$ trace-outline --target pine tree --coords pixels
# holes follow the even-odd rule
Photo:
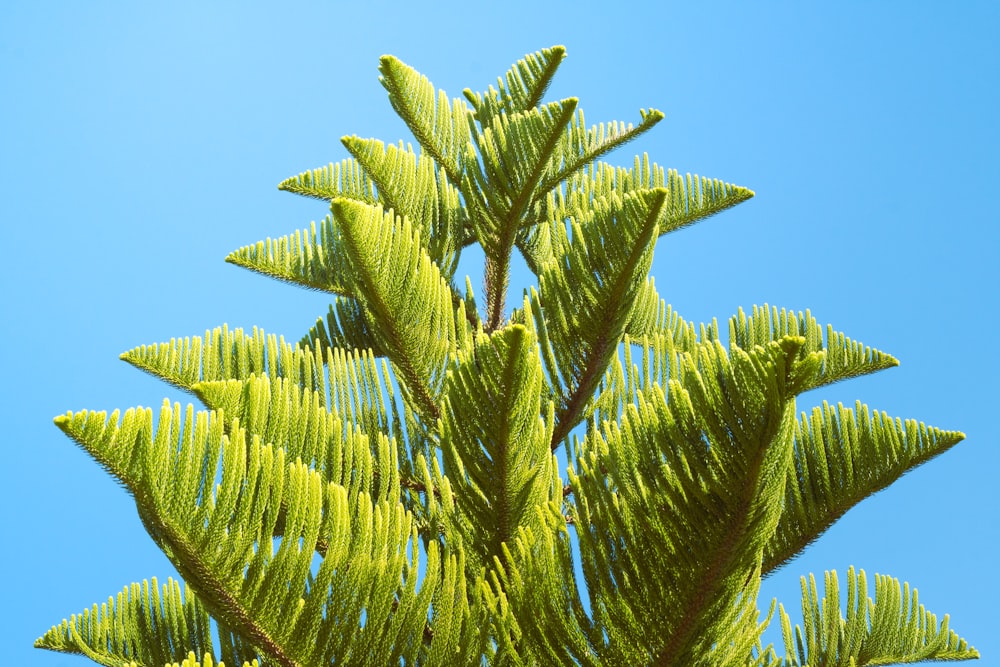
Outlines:
[[[864,571],[846,573],[846,605],[837,573],[803,579],[802,624],[794,627],[783,606],[758,607],[760,581],[803,551],[852,506],[960,441],[964,435],[890,417],[865,406],[822,405],[799,415],[795,398],[805,391],[894,366],[897,360],[818,323],[811,314],[762,307],[736,314],[725,327],[686,323],[660,298],[649,272],[658,238],[753,197],[749,189],[667,170],[642,155],[628,169],[607,164],[601,158],[655,126],[663,114],[644,109],[636,125],[615,122],[587,127],[575,98],[542,102],[565,51],[558,46],[527,55],[486,91],[452,99],[399,59],[383,56],[380,81],[420,147],[345,136],[348,159],[285,180],[279,188],[329,202],[329,216],[305,230],[238,249],[226,261],[269,276],[331,294],[330,311],[296,344],[260,331],[218,330],[126,351],[123,360],[195,395],[207,410],[165,402],[156,419],[149,408],[65,414],[55,423],[130,492],[147,532],[176,567],[183,581],[144,581],[50,629],[35,646],[85,656],[103,665],[599,665],[867,665],[976,658],[979,654],[919,603],[915,589],[878,575],[871,599]],[[456,275],[460,255],[476,243],[486,256],[482,297]],[[515,249],[538,280],[509,310],[506,293]],[[759,639],[769,622],[781,623],[785,657]]]

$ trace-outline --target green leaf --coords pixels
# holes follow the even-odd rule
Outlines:
[[[586,217],[593,208],[593,202],[614,196],[623,197],[630,193],[664,188],[669,192],[659,220],[659,236],[680,229],[752,198],[754,191],[718,180],[688,175],[682,177],[674,170],[666,170],[644,156],[636,156],[632,168],[615,167],[602,162],[590,162],[569,176],[563,188],[548,190],[544,199],[539,199],[531,213],[530,227],[519,237],[518,244],[529,267],[537,275],[559,250],[548,241],[551,231],[544,227],[562,225],[566,219]]]
[[[317,391],[307,391],[284,379],[258,376],[247,379],[198,383],[194,389],[207,405],[224,413],[229,421],[236,418],[247,435],[284,450],[286,461],[302,461],[320,474],[324,482],[333,482],[348,489],[349,495],[366,492],[375,500],[394,498],[400,483],[398,465],[386,434],[392,430],[386,420],[381,396],[353,396],[345,414],[357,419],[346,425],[340,413],[325,407],[326,395]],[[345,392],[349,385],[339,387],[339,395]]]
[[[369,352],[377,356],[387,356],[387,352],[380,347],[380,342],[371,332],[362,307],[355,298],[338,297],[330,304],[325,320],[321,316],[299,343],[299,347],[319,350],[326,354],[328,350],[340,349],[358,352]]]
[[[82,655],[102,665],[115,666],[135,664],[144,665],[161,665],[183,659],[190,654],[216,655],[208,612],[189,588],[170,578],[161,588],[154,577],[152,582],[133,583],[98,608],[96,604],[54,627],[35,642],[35,647],[61,652]],[[231,665],[256,659],[256,653],[238,637],[221,628],[221,658]]]
[[[463,93],[475,111],[475,117],[483,127],[490,126],[499,115],[523,112],[539,106],[544,95],[565,55],[565,46],[556,46],[526,55],[511,67],[503,76],[498,78],[498,90],[490,86],[487,93],[474,93],[468,88]]]
[[[277,279],[312,289],[349,296],[343,261],[340,233],[331,217],[327,216],[320,225],[318,234],[315,221],[309,228],[278,239],[269,239],[236,250],[225,258],[228,262]]]
[[[122,354],[121,359],[183,390],[190,391],[196,383],[204,381],[244,379],[256,374],[290,378],[301,386],[311,388],[324,388],[323,359],[313,350],[290,344],[273,334],[269,335],[255,327],[250,335],[239,328],[230,331],[226,325],[207,332],[203,337],[196,336],[172,339],[168,342],[140,346]]]
[[[423,417],[436,420],[441,412],[437,402],[444,376],[444,366],[450,354],[457,350],[460,339],[450,286],[422,246],[418,233],[407,219],[388,214],[376,207],[362,205],[346,200],[335,200],[332,205],[333,216],[341,223],[346,253],[352,272],[351,289],[362,306],[365,320],[379,350],[390,358],[406,399],[410,399]]]
[[[284,450],[260,443],[235,423],[226,437],[220,416],[188,408],[182,421],[180,405],[164,405],[155,430],[151,410],[129,410],[123,416],[84,412],[58,417],[55,423],[130,490],[147,530],[216,619],[242,635],[274,664],[290,667],[351,661],[353,656],[365,656],[378,664],[414,662],[425,648],[424,631],[443,572],[457,564],[454,559],[442,558],[436,543],[428,544],[426,573],[418,587],[420,553],[411,517],[394,497],[373,504],[366,494],[350,495],[345,487],[325,482],[302,462],[286,463]],[[320,536],[332,536],[322,556],[316,554]],[[272,539],[280,514],[284,519],[281,539]]]
[[[752,316],[747,317],[742,308],[729,322],[729,344],[745,349],[787,336],[804,336],[807,342],[799,352],[797,375],[798,394],[803,392],[843,380],[898,366],[898,362],[894,357],[851,340],[842,333],[834,331],[830,324],[825,327],[826,336],[824,341],[823,329],[808,311],[796,313],[775,307],[769,308],[766,304],[762,307],[753,306]]]
[[[516,619],[524,620],[516,627],[519,633],[531,641],[522,642],[521,650],[529,654],[535,664],[576,665],[583,667],[598,667],[603,664],[599,656],[599,649],[604,643],[584,609],[575,575],[570,537],[565,518],[559,511],[558,503],[552,502],[539,510],[544,520],[533,529],[526,526],[521,528],[512,543],[504,545],[504,560],[506,567],[496,569],[491,595],[495,599],[504,599],[508,601]]]
[[[964,438],[964,434],[954,431],[944,431],[913,420],[893,419],[884,413],[872,412],[859,402],[853,411],[839,404],[835,409],[824,402],[822,406],[813,409],[811,415],[802,414],[796,426],[793,465],[788,472],[783,513],[777,529],[766,548],[763,569],[765,574],[773,571],[799,554],[851,508],[862,500],[887,487],[909,470],[948,450]]]
[[[787,392],[786,373],[802,339],[787,339],[748,351],[733,349],[728,356],[717,340],[704,343],[682,357],[678,376],[668,386],[668,397],[655,383],[649,392],[637,392],[637,402],[627,405],[620,423],[606,422],[601,430],[587,435],[570,480],[583,567],[599,636],[607,637],[601,656],[612,664],[743,664],[761,633],[755,602],[760,561],[766,541],[778,522],[792,448],[794,397]]]
[[[372,182],[356,162],[348,159],[336,164],[332,163],[327,166],[302,173],[281,182],[278,187],[282,190],[328,201],[337,198],[347,198],[371,204],[377,203]]]
[[[502,247],[494,245],[501,239],[512,245],[514,235],[520,228],[522,219],[538,192],[538,186],[576,108],[577,101],[574,97],[526,111],[499,116],[475,138],[478,155],[470,149],[466,154],[466,175],[461,188],[471,212],[471,220],[478,237],[488,254]]]
[[[569,177],[607,153],[633,140],[650,129],[664,118],[663,113],[655,109],[640,110],[641,121],[638,127],[618,121],[597,125],[587,128],[582,110],[578,110],[552,158],[546,176],[539,189],[539,193],[544,196]]]
[[[557,409],[553,446],[557,446],[582,417],[586,405],[600,382],[629,322],[636,301],[642,291],[651,262],[660,213],[666,194],[662,189],[595,203],[595,212],[590,219],[571,222],[571,239],[565,228],[560,228],[561,246],[568,248],[561,257],[544,268],[540,277],[541,313],[544,317],[561,377],[561,402]]]
[[[848,573],[848,594],[845,619],[842,609],[837,572],[825,573],[825,596],[820,600],[814,577],[802,578],[804,629],[796,624],[793,637],[790,619],[782,606],[780,614],[786,651],[791,657],[785,659],[791,667],[810,665],[845,665],[856,666],[912,663],[933,660],[951,661],[980,658],[979,653],[950,629],[947,616],[939,623],[936,616],[919,604],[917,591],[889,576],[876,575],[875,599],[868,598],[865,570],[856,571],[852,567]]]
[[[444,173],[436,170],[432,159],[422,152],[419,157],[408,147],[389,145],[374,139],[362,139],[356,137],[346,137],[341,141],[370,175],[377,187],[378,199],[383,207],[409,219],[419,230],[428,252],[449,281],[453,276],[463,242],[464,212],[457,189],[449,183]]]
[[[537,524],[536,507],[552,499],[552,476],[555,465],[549,451],[551,428],[540,416],[543,375],[534,340],[523,326],[515,325],[489,336],[481,335],[473,351],[462,357],[450,374],[446,387],[441,426],[441,448],[445,473],[455,493],[456,515],[451,522],[451,530],[457,533],[468,552],[477,554],[476,568],[491,565],[494,558],[502,556],[501,543],[512,541],[519,527]]]
[[[470,139],[471,111],[463,100],[455,99],[450,102],[443,90],[436,94],[433,86],[428,79],[395,57],[387,55],[380,59],[380,81],[387,91],[393,108],[406,124],[422,147],[445,172],[452,183],[458,185],[462,178],[461,170],[462,158]]]

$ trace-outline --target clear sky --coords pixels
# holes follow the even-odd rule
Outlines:
[[[1000,4],[992,2],[770,3],[426,3],[432,11],[408,3],[62,2],[41,1],[0,4],[0,222],[3,226],[2,409],[5,457],[0,487],[6,584],[0,619],[6,665],[83,665],[83,660],[31,649],[31,643],[52,625],[144,578],[173,574],[143,530],[126,493],[52,425],[52,418],[68,410],[158,406],[164,397],[190,400],[117,359],[125,350],[222,325],[263,328],[296,340],[326,308],[325,297],[266,279],[221,261],[234,248],[294,231],[324,216],[324,205],[275,190],[285,177],[347,157],[338,139],[346,134],[411,141],[377,81],[378,56],[392,52],[456,97],[466,87],[482,91],[524,53],[563,43],[569,52],[549,97],[578,96],[589,121],[639,121],[639,108],[659,107],[667,117],[653,132],[609,158],[622,165],[644,151],[661,164],[751,187],[755,200],[659,241],[653,269],[660,292],[689,321],[725,320],[739,308],[764,303],[811,311],[821,321],[901,359],[901,367],[802,397],[801,410],[824,400],[854,402],[966,434],[969,439],[853,510],[806,553],[764,582],[762,606],[773,596],[797,610],[799,575],[855,566],[907,580],[919,589],[921,601],[982,651],[985,665],[1000,665],[997,509],[1000,496],[997,408],[998,254],[997,84],[1000,79]]]

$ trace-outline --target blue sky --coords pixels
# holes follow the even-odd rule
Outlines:
[[[164,397],[190,400],[117,359],[121,351],[222,325],[263,328],[296,340],[326,308],[324,296],[279,284],[222,262],[229,251],[267,237],[281,236],[324,217],[323,204],[276,191],[280,179],[347,156],[338,139],[345,134],[411,141],[377,81],[378,56],[396,54],[455,97],[466,87],[482,90],[524,53],[564,43],[569,53],[549,97],[577,96],[589,122],[639,119],[639,108],[659,107],[667,117],[653,132],[610,157],[622,165],[644,151],[662,165],[751,187],[758,196],[740,207],[660,240],[652,269],[661,294],[689,321],[725,320],[739,308],[765,303],[812,312],[818,319],[902,360],[899,368],[801,397],[804,411],[823,400],[864,403],[888,413],[967,433],[968,440],[856,508],[801,557],[764,582],[762,605],[773,595],[797,610],[799,575],[855,566],[907,580],[920,590],[920,600],[982,651],[985,665],[1000,664],[998,547],[997,356],[990,336],[1000,328],[996,295],[1000,249],[995,194],[1000,179],[996,84],[1000,65],[1000,6],[990,2],[785,3],[652,3],[618,7],[603,3],[437,3],[427,12],[402,3],[273,3],[86,3],[41,1],[0,6],[0,218],[6,252],[0,270],[4,309],[0,348],[6,378],[2,409],[7,463],[2,469],[3,560],[8,577],[1,616],[6,663],[41,666],[84,663],[29,647],[48,627],[144,578],[173,572],[143,531],[128,495],[52,425],[52,417],[70,410],[159,405]]]

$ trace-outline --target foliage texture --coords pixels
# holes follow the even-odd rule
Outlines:
[[[919,603],[915,589],[880,574],[870,599],[865,572],[848,571],[845,604],[836,572],[825,573],[823,598],[812,575],[804,580],[800,626],[775,602],[762,614],[757,597],[762,578],[793,559],[854,505],[962,440],[963,434],[893,418],[864,406],[822,405],[800,413],[796,398],[807,391],[897,365],[896,359],[818,323],[811,314],[758,306],[720,326],[688,324],[661,299],[649,274],[659,237],[748,200],[750,189],[667,170],[639,155],[627,169],[605,163],[607,154],[645,133],[664,117],[655,109],[640,110],[637,123],[586,124],[577,99],[543,100],[565,53],[561,46],[527,55],[484,91],[451,98],[403,61],[385,55],[379,69],[390,103],[412,133],[418,147],[347,135],[345,160],[289,178],[279,188],[327,202],[329,214],[305,229],[235,250],[226,261],[267,276],[332,295],[330,308],[296,344],[263,332],[227,329],[132,349],[122,359],[194,395],[204,409],[165,402],[160,410],[66,413],[55,423],[128,491],[150,536],[175,566],[182,580],[135,582],[107,602],[69,617],[36,640],[37,647],[81,655],[106,666],[320,665],[857,666],[978,658],[976,651]],[[456,275],[461,255],[475,245],[485,256],[482,295]],[[508,306],[512,255],[519,252],[538,283]],[[760,639],[772,620],[783,630],[783,654]]]

